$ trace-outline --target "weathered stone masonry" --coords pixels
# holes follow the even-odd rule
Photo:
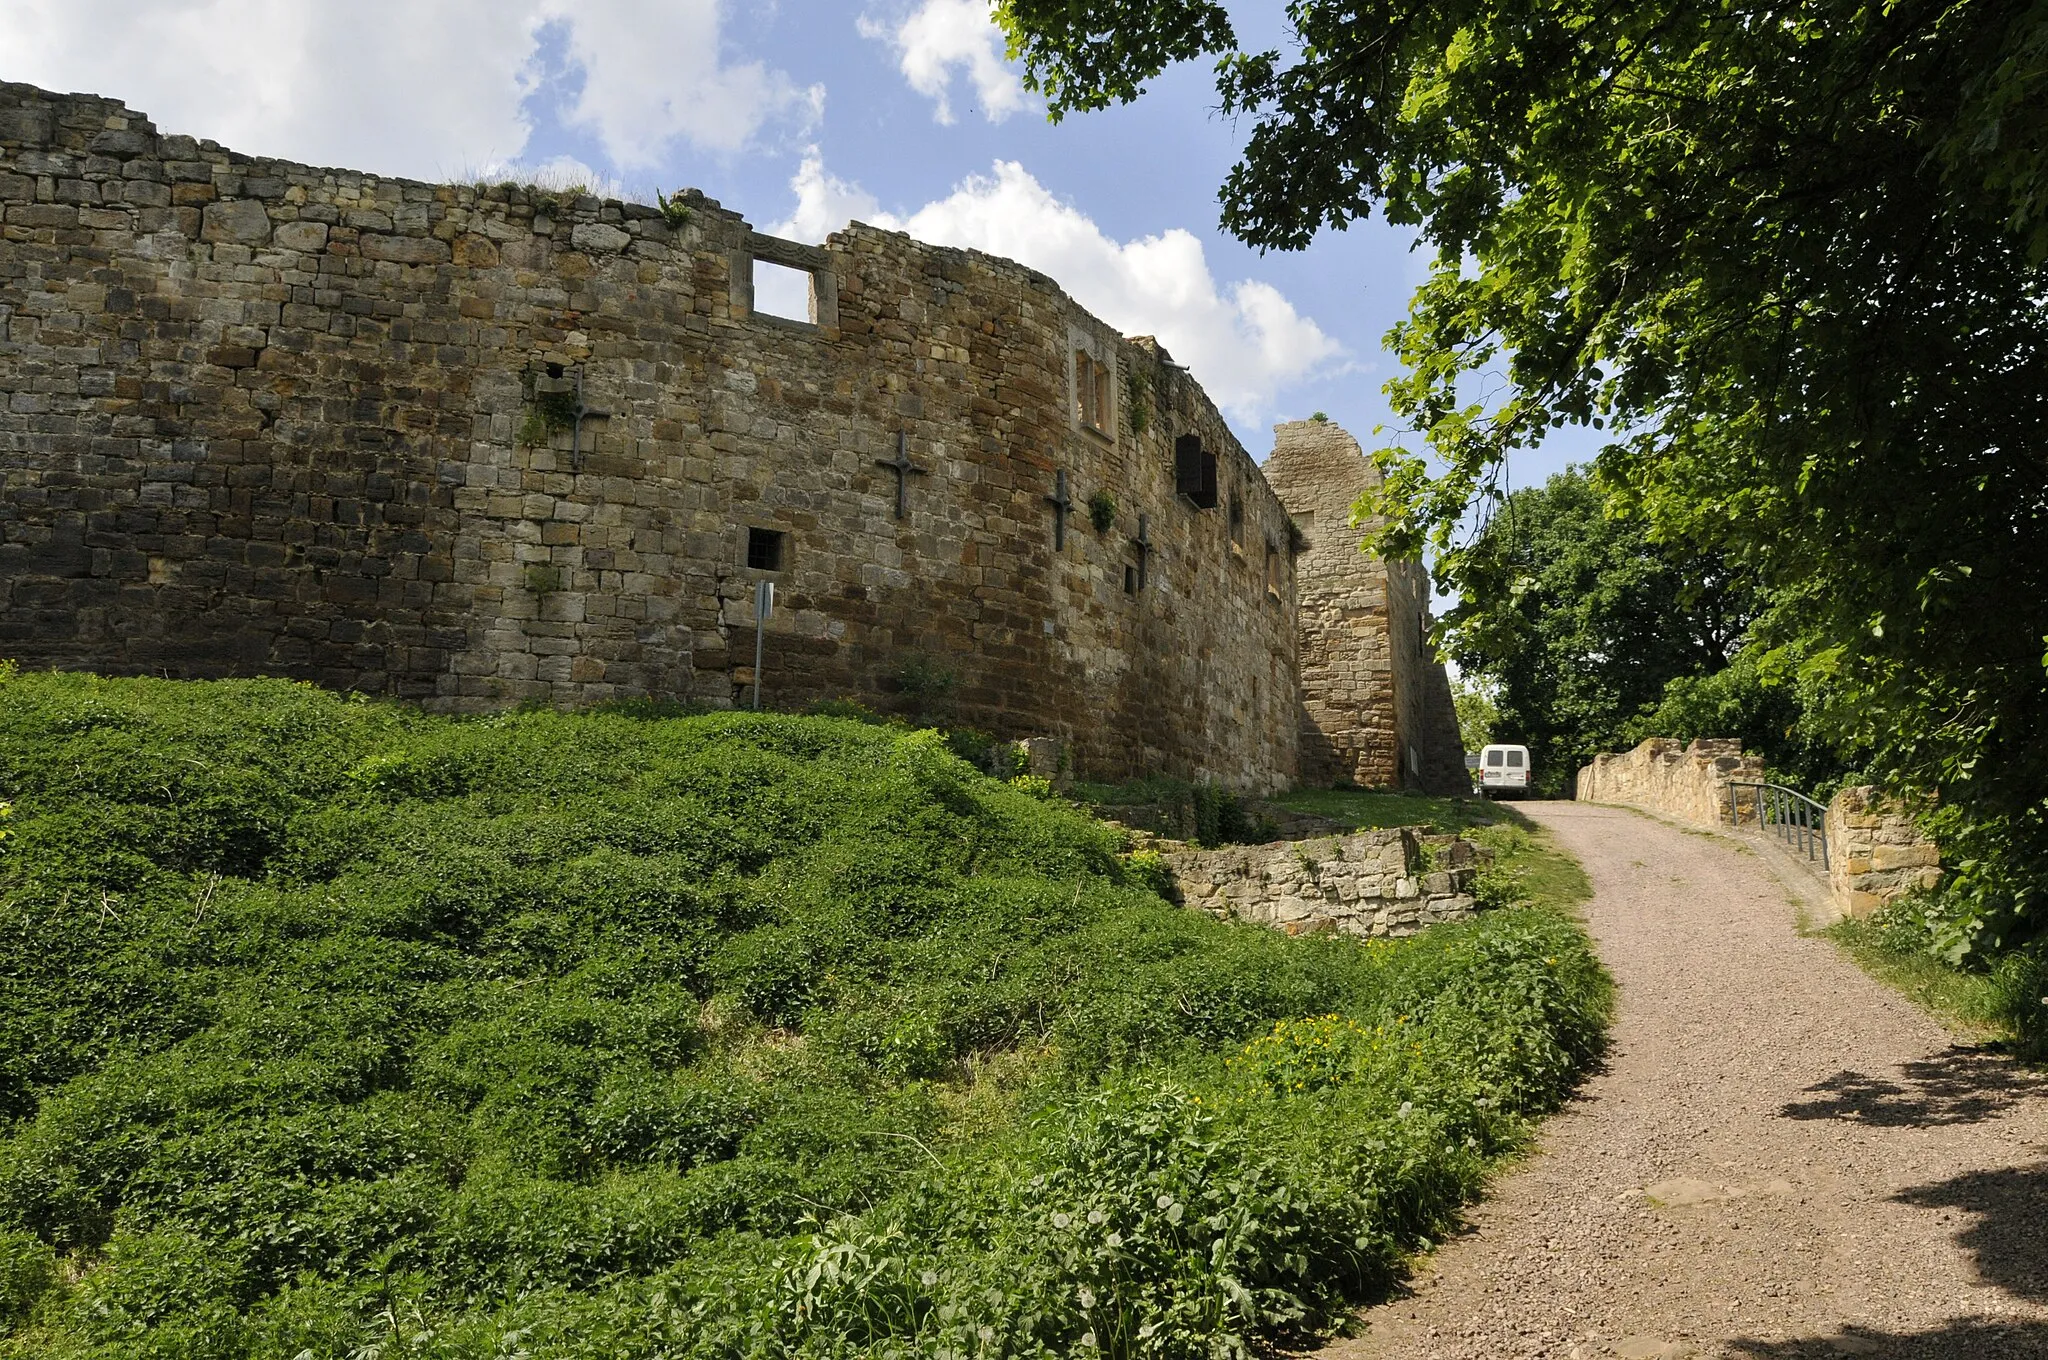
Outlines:
[[[1429,579],[1419,562],[1384,560],[1358,550],[1363,531],[1348,525],[1353,504],[1380,479],[1353,437],[1332,422],[1313,420],[1281,424],[1264,473],[1301,530],[1306,545],[1298,559],[1299,660],[1302,686],[1300,776],[1306,784],[1328,785],[1342,779],[1363,787],[1418,786],[1436,793],[1467,793],[1471,789],[1445,669],[1427,649]]]
[[[765,688],[777,705],[845,694],[883,701],[911,652],[955,673],[954,716],[998,731],[1064,734],[1090,774],[1160,769],[1269,788],[1294,774],[1293,576],[1231,555],[1223,516],[1175,496],[1175,440],[1198,437],[1261,542],[1287,543],[1286,514],[1200,390],[1152,344],[1123,340],[1041,276],[1008,262],[855,225],[818,249],[769,240],[700,196],[678,229],[652,209],[586,198],[564,205],[511,189],[421,184],[250,158],[157,130],[116,102],[0,85],[0,298],[1,650],[28,663],[191,675],[281,673],[467,711],[530,700],[570,703],[647,693],[730,703],[750,684],[753,582],[778,581]],[[803,267],[814,276],[815,326],[754,314],[749,287],[755,257]],[[517,435],[549,362],[600,416],[525,448]],[[1102,433],[1081,425],[1074,388],[1077,351],[1110,374]],[[784,533],[781,571],[748,568],[748,529]],[[1116,498],[1114,522],[1098,532],[1085,504],[1099,490]],[[900,520],[893,469],[899,438],[912,466]],[[1064,471],[1070,511],[1050,504]]]
[[[755,584],[778,585],[761,687],[778,708],[844,695],[899,708],[906,668],[950,672],[949,717],[1005,735],[1057,735],[1090,778],[1162,771],[1262,790],[1294,782],[1304,723],[1296,654],[1296,568],[1288,512],[1197,385],[1150,340],[1122,338],[1030,269],[855,224],[817,248],[771,239],[697,194],[679,223],[650,207],[500,187],[425,184],[249,157],[157,129],[116,101],[0,84],[0,654],[28,664],[185,676],[284,675],[460,711],[653,695],[724,705],[751,700]],[[1399,750],[1433,694],[1421,652],[1397,636],[1414,583],[1387,586],[1394,640],[1372,683]],[[763,259],[810,276],[809,324],[757,313],[752,274]],[[1398,757],[1351,767],[1360,782],[1418,782]],[[1088,503],[1101,492],[1116,505],[1099,528]]]

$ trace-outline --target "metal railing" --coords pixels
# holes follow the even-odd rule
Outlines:
[[[1729,781],[1728,794],[1731,824],[1742,825],[1746,810],[1760,828],[1770,831],[1824,870],[1830,867],[1825,821],[1826,807],[1793,789],[1769,783]],[[1752,794],[1744,800],[1737,790],[1752,790]]]

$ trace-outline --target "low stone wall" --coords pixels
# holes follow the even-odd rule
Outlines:
[[[1576,797],[1582,801],[1624,804],[1662,812],[1700,825],[1729,824],[1729,781],[1762,781],[1765,775],[1761,757],[1743,754],[1740,739],[1697,739],[1687,746],[1673,739],[1651,738],[1627,753],[1601,753],[1577,775]],[[1737,799],[1745,821],[1753,816],[1752,796],[1744,790]]]
[[[1324,927],[1367,938],[1413,935],[1426,926],[1471,917],[1477,909],[1472,890],[1481,848],[1458,838],[1424,836],[1415,828],[1394,828],[1292,842],[1166,851],[1165,857],[1186,905],[1269,925],[1294,934]]]
[[[1906,891],[1936,888],[1942,876],[1939,846],[1923,834],[1912,811],[1871,786],[1844,788],[1829,804],[1825,826],[1831,854],[1830,887],[1836,910],[1840,916],[1864,919]]]
[[[1685,747],[1673,739],[1650,739],[1627,753],[1599,755],[1578,773],[1576,796],[1583,801],[1622,804],[1660,812],[1700,825],[1756,825],[1757,809],[1753,790],[1738,790],[1732,817],[1728,783],[1764,780],[1761,758],[1743,754],[1737,739],[1700,739]],[[1831,900],[1838,917],[1865,918],[1904,892],[1937,887],[1942,875],[1939,846],[1922,833],[1913,811],[1869,786],[1843,788],[1827,807],[1824,824],[1829,856],[1828,877]]]

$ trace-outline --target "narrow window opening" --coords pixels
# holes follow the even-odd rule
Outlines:
[[[814,275],[809,271],[786,266],[757,258],[753,262],[753,309],[755,313],[815,325]]]
[[[1136,567],[1130,564],[1124,564],[1124,580],[1123,585],[1124,593],[1134,596],[1137,592]]]
[[[1244,546],[1245,522],[1244,506],[1242,496],[1233,491],[1229,504],[1229,539],[1232,547],[1241,551]]]
[[[1110,367],[1097,362],[1087,351],[1078,349],[1074,353],[1074,382],[1077,420],[1084,427],[1104,434],[1108,433],[1112,410],[1110,391]]]
[[[1215,454],[1204,447],[1199,435],[1189,434],[1178,437],[1175,442],[1176,491],[1200,509],[1216,508],[1220,501],[1217,460]]]
[[[747,566],[751,569],[769,572],[783,571],[784,551],[786,533],[776,530],[750,527],[748,531],[747,548]]]
[[[1265,567],[1265,583],[1268,596],[1277,602],[1281,597],[1280,555],[1276,546],[1269,540],[1266,544]]]

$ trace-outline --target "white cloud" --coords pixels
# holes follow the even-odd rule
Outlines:
[[[569,114],[572,121],[595,131],[615,165],[628,171],[657,164],[666,145],[679,137],[707,150],[734,152],[748,143],[769,120],[794,116],[807,127],[822,114],[823,86],[798,89],[785,74],[757,62],[727,65],[721,61],[721,0],[542,0],[548,16],[567,25],[569,57],[586,74],[582,92]]]
[[[816,244],[854,219],[880,224],[889,216],[883,213],[877,200],[857,185],[836,178],[827,171],[818,147],[808,148],[791,186],[797,196],[797,205],[790,218],[766,228],[769,234]]]
[[[584,87],[567,116],[595,133],[616,169],[642,169],[673,139],[720,152],[737,149],[773,121],[814,118],[823,91],[796,89],[784,74],[755,63],[725,64],[719,39],[722,0],[672,0],[636,7],[626,0],[148,0],[6,0],[0,7],[0,78],[113,96],[150,115],[162,129],[210,138],[243,152],[429,179],[462,177],[521,156],[532,129],[522,105],[537,89],[536,60],[544,27],[558,23]]]
[[[151,116],[162,130],[210,138],[241,151],[427,178],[456,175],[469,165],[519,153],[530,131],[519,106],[530,88],[527,66],[536,42],[531,8],[482,0],[359,0],[347,5],[265,0],[11,0],[0,8],[0,76],[60,90],[86,90],[118,98]]]
[[[1183,228],[1119,243],[1076,208],[1059,200],[1016,162],[997,162],[990,176],[969,176],[951,194],[903,217],[881,210],[872,195],[829,174],[814,148],[791,182],[798,203],[791,219],[772,228],[778,234],[816,242],[854,217],[931,243],[969,248],[1017,260],[1052,277],[1078,302],[1127,335],[1153,334],[1227,413],[1249,422],[1264,418],[1282,389],[1314,377],[1328,377],[1346,362],[1342,346],[1268,283],[1250,280],[1218,285],[1199,239]]]
[[[923,0],[916,9],[897,21],[882,21],[864,13],[856,23],[862,36],[889,42],[897,51],[900,68],[914,90],[935,101],[935,119],[944,125],[956,121],[950,98],[956,68],[963,68],[988,122],[999,122],[1027,107],[1026,93],[1016,73],[1003,59],[1003,38],[990,17],[990,0]]]

